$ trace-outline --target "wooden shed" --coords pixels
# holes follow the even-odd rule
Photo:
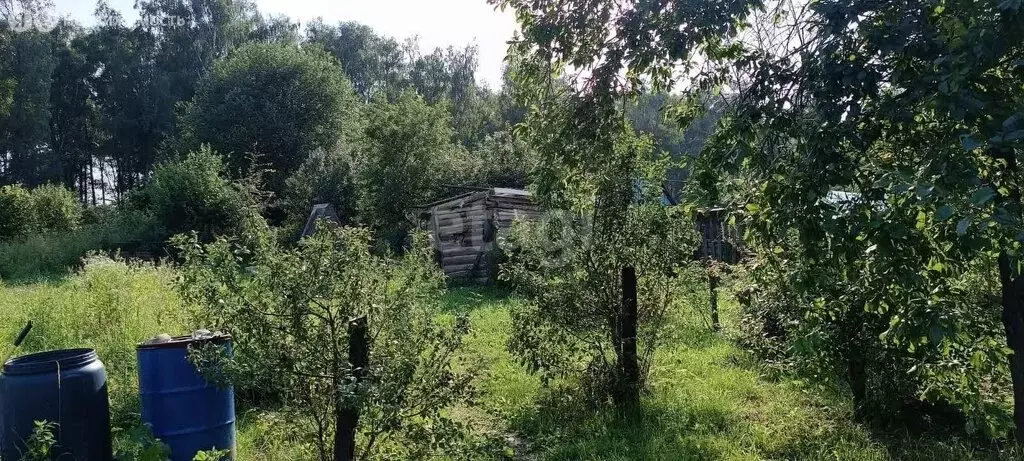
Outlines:
[[[419,210],[419,219],[422,226],[428,230],[435,247],[438,261],[446,276],[452,279],[487,283],[493,281],[497,273],[497,237],[507,233],[516,219],[536,219],[541,213],[528,191],[500,187],[467,192],[422,206]]]
[[[741,242],[740,233],[738,226],[730,226],[728,209],[723,208],[712,208],[698,211],[695,220],[695,225],[698,232],[702,237],[701,244],[695,255],[697,259],[709,259],[727,263],[734,264],[740,261],[742,255],[737,247]]]

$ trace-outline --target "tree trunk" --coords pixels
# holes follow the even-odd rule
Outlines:
[[[858,346],[853,346],[847,359],[848,367],[848,380],[853,394],[854,414],[854,419],[860,421],[865,417],[866,399],[866,379],[865,360]]]
[[[336,401],[336,431],[334,449],[334,461],[352,461],[355,457],[355,439],[359,416],[359,406],[346,404],[339,391]],[[366,317],[362,316],[349,321],[348,325],[349,339],[349,360],[357,384],[356,388],[358,393],[358,385],[363,379],[369,359],[368,341]]]
[[[1013,437],[1019,442],[1024,442],[1024,278],[1013,270],[1013,260],[1006,252],[1002,252],[999,257],[999,268],[1002,297],[1002,320],[1006,335],[1007,345],[1013,352],[1008,358],[1013,391],[1013,419],[1015,427]]]
[[[619,406],[624,409],[637,408],[639,404],[640,378],[640,372],[637,348],[637,281],[634,267],[624,267],[621,272],[622,300],[618,316],[618,344],[616,344],[622,385],[620,391]]]

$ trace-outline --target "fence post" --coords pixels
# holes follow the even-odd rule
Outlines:
[[[712,327],[713,331],[717,332],[721,330],[719,315],[717,289],[719,282],[719,278],[717,270],[710,257],[706,261],[706,266],[708,275],[709,291],[709,299]]]
[[[342,405],[339,398],[338,408],[336,412],[336,440],[334,448],[334,461],[350,461],[355,459],[355,439],[360,410],[358,405]],[[349,362],[353,370],[353,375],[357,384],[357,391],[365,375],[369,360],[368,338],[367,331],[367,320],[365,316],[349,319],[348,325],[349,343]]]
[[[640,374],[637,350],[637,310],[637,281],[635,269],[628,266],[622,268],[621,273],[622,301],[619,314],[620,342],[621,352],[619,356],[621,370],[625,381],[623,391],[623,404],[634,407],[639,404]]]

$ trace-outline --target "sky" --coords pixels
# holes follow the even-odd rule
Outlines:
[[[475,42],[479,50],[478,82],[484,82],[493,88],[500,86],[502,65],[508,42],[517,27],[512,13],[499,11],[484,0],[255,0],[260,12],[266,15],[285,15],[304,24],[319,16],[328,24],[343,21],[356,21],[370,26],[380,34],[391,36],[399,40],[418,35],[421,48],[426,54],[436,47],[463,46]],[[57,16],[69,16],[88,26],[95,22],[92,13],[95,8],[95,0],[54,0]],[[121,12],[129,24],[138,18],[133,9],[134,0],[107,0],[111,6]]]

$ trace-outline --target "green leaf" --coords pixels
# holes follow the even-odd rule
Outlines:
[[[970,217],[965,217],[958,222],[956,228],[956,233],[959,235],[965,235],[971,223],[970,221]]]
[[[987,186],[983,186],[985,187],[980,188],[973,193],[970,199],[971,203],[977,206],[983,205],[993,198],[996,192],[991,188]]]
[[[759,212],[761,208],[760,207],[760,206],[754,203],[748,203],[746,206],[747,211],[751,213],[751,214],[755,214]]]
[[[942,205],[936,209],[936,219],[940,221],[944,221],[953,215],[953,210],[950,206],[946,205]]]

